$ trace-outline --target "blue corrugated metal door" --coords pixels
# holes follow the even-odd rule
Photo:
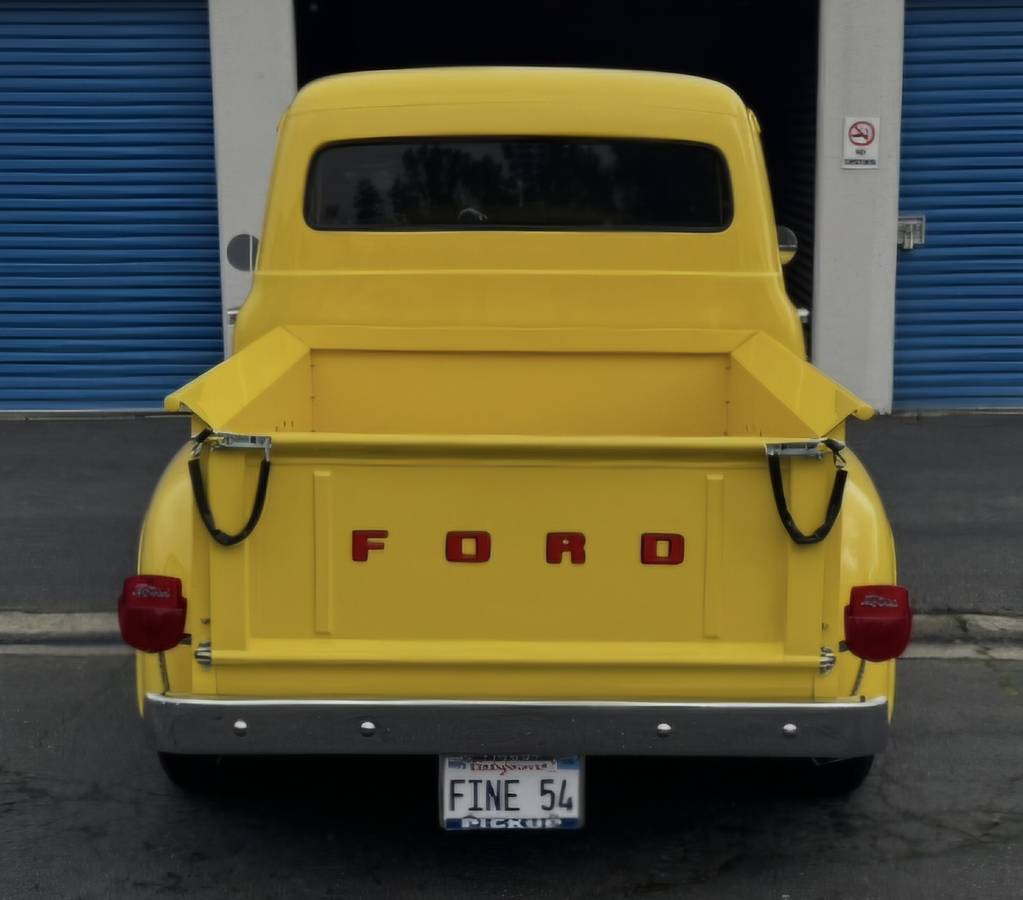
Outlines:
[[[1023,407],[1023,1],[1014,0],[907,0],[902,138],[901,211],[926,214],[927,244],[899,254],[896,314],[895,405],[901,408]]]
[[[217,221],[208,25],[206,0],[0,0],[0,323],[0,409],[146,409],[159,407],[165,394],[222,357]]]

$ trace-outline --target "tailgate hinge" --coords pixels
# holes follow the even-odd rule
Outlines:
[[[266,460],[270,459],[272,440],[271,436],[251,435],[245,435],[226,432],[211,432],[206,440],[209,442],[212,450],[231,449],[237,449],[241,450],[252,449],[262,450]]]
[[[808,441],[766,444],[765,449],[768,457],[801,457],[821,459],[823,455],[822,447],[829,449],[834,453],[839,453],[846,447],[843,442],[832,439]]]
[[[821,647],[821,654],[820,658],[819,671],[821,675],[828,675],[835,667],[837,660],[835,652],[830,647]]]

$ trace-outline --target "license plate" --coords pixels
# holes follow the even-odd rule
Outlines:
[[[441,758],[441,821],[446,830],[578,829],[582,823],[582,763],[580,757],[547,758],[508,757],[460,757],[446,756]]]

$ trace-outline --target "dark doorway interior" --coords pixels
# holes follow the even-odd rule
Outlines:
[[[585,3],[562,0],[519,0],[505,5],[462,0],[436,4],[398,0],[375,3],[354,3],[349,0],[295,0],[299,85],[328,74],[351,71],[441,65],[570,65],[674,71],[705,76],[731,84],[755,111],[761,122],[778,221],[795,229],[801,249],[786,271],[787,290],[795,303],[811,304],[816,120],[818,0],[591,0]]]

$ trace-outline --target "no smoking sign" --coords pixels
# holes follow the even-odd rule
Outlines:
[[[845,123],[842,167],[850,169],[877,169],[879,160],[879,127],[880,119],[876,117],[845,117]]]
[[[876,133],[874,126],[870,122],[863,120],[858,120],[850,126],[848,134],[850,142],[857,146],[868,146],[873,143]]]

